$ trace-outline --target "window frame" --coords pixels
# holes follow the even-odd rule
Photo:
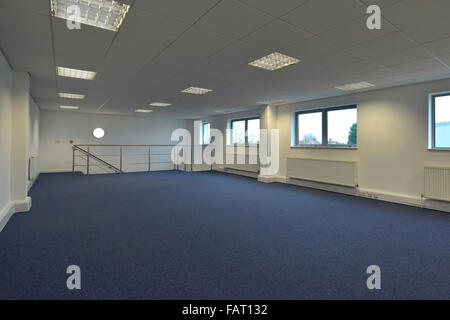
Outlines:
[[[204,126],[209,124],[211,130],[211,123],[209,122],[202,122],[201,127],[201,135],[200,139],[201,141],[201,145],[209,145],[211,142],[211,134],[209,137],[209,143],[204,143]]]
[[[328,144],[328,111],[334,111],[354,109],[358,110],[357,104],[350,104],[346,105],[328,107],[298,111],[294,113],[295,133],[294,147],[313,148],[331,148],[356,149],[358,146],[358,138],[356,144]],[[322,113],[322,144],[300,144],[299,137],[299,115],[304,114],[310,114],[313,113]]]
[[[450,150],[450,147],[436,147],[436,125],[435,116],[436,98],[442,97],[445,96],[450,96],[450,92],[447,92],[443,93],[431,94],[431,111],[430,109],[431,117],[431,149],[434,150]]]
[[[261,141],[257,141],[259,142],[255,144],[249,144],[248,141],[248,121],[251,120],[256,120],[256,119],[260,121],[260,130],[261,128],[261,118],[258,116],[254,116],[256,117],[240,118],[236,119],[232,119],[230,122],[231,134],[231,145],[237,146],[238,145],[237,143],[233,143],[233,124],[234,122],[245,121],[245,140],[244,144],[245,146],[252,145],[259,145]]]

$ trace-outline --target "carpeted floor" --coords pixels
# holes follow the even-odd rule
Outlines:
[[[87,176],[67,174],[42,174],[31,191],[33,206],[31,212],[14,215],[0,235],[0,299],[308,299],[450,299],[450,214],[281,184],[264,184],[248,178],[216,173],[188,173],[166,172]],[[81,269],[81,290],[69,291],[66,286],[66,267],[77,264]],[[366,268],[373,264],[381,266],[381,290],[368,290],[366,286]]]

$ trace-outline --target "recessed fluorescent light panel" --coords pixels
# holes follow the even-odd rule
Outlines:
[[[301,62],[301,60],[291,57],[285,55],[277,52],[271,54],[261,58],[249,63],[249,65],[267,70],[272,71],[278,70]]]
[[[129,10],[130,6],[117,1],[107,0],[51,0],[51,12],[53,16],[68,20],[104,29],[117,32],[122,24]],[[74,8],[79,8],[79,14],[77,17],[77,12],[71,9]]]
[[[75,78],[87,80],[93,80],[98,72],[89,71],[74,69],[63,67],[57,67],[57,74],[58,76]]]
[[[185,89],[180,92],[191,94],[202,95],[214,91],[210,89],[208,89],[195,87],[192,87]]]
[[[149,105],[155,107],[167,107],[173,105],[169,103],[156,102],[152,102],[154,103],[150,103]]]
[[[74,99],[84,99],[85,97],[85,95],[78,94],[64,93],[59,93],[59,97],[61,98]]]
[[[357,82],[359,83],[354,83],[348,84],[341,86],[337,86],[334,88],[340,89],[338,90],[349,91],[358,90],[374,86],[373,84],[366,82]]]
[[[259,101],[255,103],[265,105],[270,105],[275,106],[285,104],[286,102],[282,100],[268,100],[264,101]]]
[[[138,113],[149,113],[153,111],[154,110],[144,109],[136,109],[135,112]]]
[[[63,109],[73,110],[77,110],[80,108],[77,106],[69,106],[61,105],[60,108]]]

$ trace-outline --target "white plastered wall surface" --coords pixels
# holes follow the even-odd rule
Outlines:
[[[422,200],[424,184],[424,166],[431,166],[450,167],[450,151],[432,151],[428,149],[429,129],[429,94],[450,91],[450,79],[442,80],[353,94],[337,97],[279,106],[277,114],[277,126],[280,130],[280,168],[278,176],[285,177],[287,157],[294,157],[333,160],[358,161],[358,177],[359,191],[376,193],[382,198],[389,199],[398,202],[421,205],[426,205]],[[357,104],[358,110],[358,148],[354,150],[304,148],[291,146],[291,138],[293,122],[293,114],[297,111],[351,104]],[[435,202],[432,207],[444,210],[450,209],[449,204]]]

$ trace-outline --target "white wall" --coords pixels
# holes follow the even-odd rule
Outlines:
[[[39,155],[39,136],[40,114],[40,110],[36,103],[34,101],[32,97],[30,97],[30,102],[29,117],[30,121],[29,130],[29,146],[28,150],[29,150],[28,154],[29,156],[34,155]]]
[[[24,212],[29,211],[31,204],[31,199],[28,195],[28,160],[30,154],[39,154],[39,108],[32,99],[29,93],[29,75],[24,72],[16,72],[12,70],[0,51],[0,232],[14,212]]]
[[[2,228],[1,221],[8,212],[10,208],[11,192],[11,144],[12,110],[12,71],[2,54],[0,52],[0,231]]]
[[[29,73],[13,71],[13,98],[12,121],[11,163],[11,197],[15,207],[15,211],[24,212],[29,211],[31,204],[31,199],[28,195],[28,188],[29,184],[28,177],[28,160],[30,141],[30,96],[29,92],[30,88],[30,78]]]
[[[450,79],[380,90],[332,98],[279,106],[277,114],[277,126],[280,130],[280,169],[278,175],[286,176],[286,159],[291,156],[308,158],[358,161],[359,168],[358,172],[360,189],[382,194],[387,194],[419,200],[423,192],[424,170],[425,165],[450,166],[450,151],[428,151],[428,101],[430,93],[450,91]],[[324,107],[351,104],[358,104],[358,150],[344,150],[301,148],[291,147],[291,140],[292,118],[295,111]]]
[[[41,172],[63,172],[72,170],[72,146],[68,141],[73,140],[75,144],[174,144],[171,140],[172,131],[178,128],[187,128],[188,124],[187,120],[158,119],[145,116],[137,117],[107,115],[85,114],[74,112],[61,111],[55,112],[45,111],[41,111],[40,136]],[[105,129],[105,136],[101,139],[96,139],[93,135],[93,130],[98,127]]]

